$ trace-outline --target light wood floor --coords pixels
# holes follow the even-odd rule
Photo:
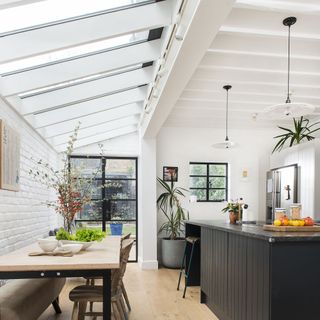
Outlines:
[[[178,277],[178,270],[160,269],[156,271],[143,271],[134,263],[128,265],[124,282],[127,289],[132,307],[129,319],[132,320],[218,320],[205,305],[199,304],[199,288],[193,287],[188,288],[187,292],[186,299],[182,299],[182,289],[179,293],[176,288]],[[62,315],[56,316],[51,306],[38,320],[70,320],[71,316],[72,304],[67,297],[70,289],[79,284],[83,284],[83,279],[69,279],[60,297],[61,301]]]

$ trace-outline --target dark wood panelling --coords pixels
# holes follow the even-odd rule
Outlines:
[[[246,282],[247,264],[246,260],[247,248],[247,238],[237,235],[231,234],[229,235],[228,252],[228,315],[231,319],[240,320],[248,320],[246,314],[246,293],[247,287]]]
[[[247,304],[246,320],[269,320],[269,307],[270,303],[269,294],[269,243],[265,241],[257,239],[247,238],[247,276],[246,284],[247,282],[246,306]]]
[[[271,277],[272,281],[271,294],[271,320],[277,320],[289,319],[292,320],[320,320],[320,314],[319,290],[320,286],[320,243],[315,242],[285,243],[272,243],[271,250],[271,258],[272,264]]]

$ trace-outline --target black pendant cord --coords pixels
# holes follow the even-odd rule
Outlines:
[[[290,94],[290,81],[291,63],[291,26],[295,24],[297,20],[297,18],[295,17],[289,17],[283,20],[283,25],[287,26],[288,28],[288,62],[287,69],[288,67],[287,82],[287,96],[286,103],[291,103]]]
[[[228,97],[229,91],[227,88],[227,92],[226,107],[226,136],[225,141],[229,141],[228,134],[228,113],[229,115],[228,108]]]
[[[222,88],[225,89],[227,91],[226,104],[226,136],[225,141],[227,142],[229,141],[228,132],[228,118],[229,112],[228,107],[229,101],[228,97],[229,99],[229,90],[233,87],[230,85],[226,85]]]
[[[291,25],[289,25],[288,28],[288,67],[287,84],[287,96],[286,103],[291,103],[290,96],[290,81],[291,57]]]

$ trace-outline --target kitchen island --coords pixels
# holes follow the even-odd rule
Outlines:
[[[191,285],[201,285],[201,302],[206,304],[217,316],[221,320],[320,320],[320,232],[276,232],[264,231],[261,225],[230,225],[224,221],[186,221],[186,236],[200,236],[200,244],[196,249],[189,279]]]

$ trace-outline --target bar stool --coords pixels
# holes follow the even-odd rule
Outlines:
[[[189,281],[188,281],[190,273],[192,263],[193,253],[194,255],[194,250],[196,243],[200,242],[200,238],[198,237],[186,237],[186,242],[185,249],[180,270],[179,279],[177,289],[179,291],[181,279],[182,274],[184,274],[185,280],[185,285],[183,294],[183,298],[185,298],[186,291]],[[183,270],[185,269],[186,258],[188,249],[188,245],[190,246],[191,244],[191,252],[187,270]]]

